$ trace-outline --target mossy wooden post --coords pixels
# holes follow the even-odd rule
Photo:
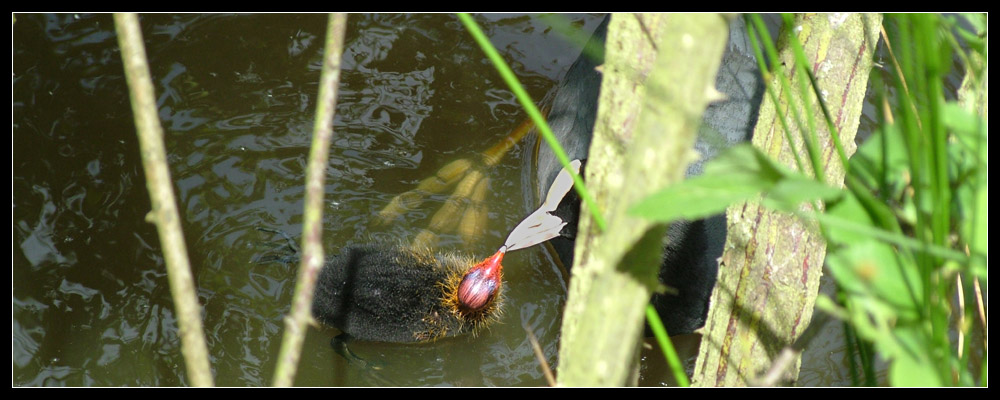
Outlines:
[[[743,386],[755,383],[758,376],[767,370],[785,347],[791,345],[809,325],[824,263],[826,246],[815,224],[807,224],[793,216],[764,209],[754,201],[733,205],[727,210],[728,236],[724,253],[720,260],[719,278],[711,299],[711,306],[692,381],[695,386]],[[782,29],[794,29],[802,45],[848,156],[855,151],[854,139],[858,126],[881,19],[880,15],[840,14],[797,15],[794,25]],[[775,159],[794,168],[793,155],[776,115],[774,103],[765,97],[754,133],[753,144]],[[830,132],[822,121],[822,112],[814,96],[810,95],[807,100],[817,118],[817,127],[826,179],[829,185],[842,185],[845,171],[830,138]],[[785,115],[790,116],[789,104],[800,107],[798,79],[809,79],[792,73],[792,94],[783,92],[775,77],[767,83],[776,91]],[[779,40],[780,58],[787,74],[794,63],[792,51],[786,40]],[[790,363],[781,382],[787,384],[797,379],[800,357],[796,356],[794,362]],[[801,132],[791,123],[793,145],[806,159]]]
[[[636,383],[636,365],[646,306],[655,287],[665,227],[624,213],[637,201],[668,184],[682,179],[688,163],[695,158],[692,149],[701,116],[708,103],[719,98],[714,83],[728,34],[728,20],[715,14],[681,15],[650,15],[614,14],[609,26],[600,102],[587,170],[587,185],[594,193],[608,223],[606,231],[599,232],[586,209],[582,210],[572,278],[563,322],[558,379],[561,386],[619,386]]]

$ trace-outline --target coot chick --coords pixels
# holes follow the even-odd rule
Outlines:
[[[498,318],[502,309],[502,261],[506,248],[477,264],[472,259],[454,254],[443,254],[405,246],[374,243],[347,246],[324,266],[317,281],[312,310],[314,318],[324,324],[338,328],[354,340],[404,343],[433,341],[442,338],[477,332]]]

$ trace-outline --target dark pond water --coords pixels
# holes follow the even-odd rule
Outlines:
[[[187,386],[167,279],[155,228],[144,221],[149,204],[111,15],[18,15],[13,28],[13,130],[12,383],[18,386]],[[198,290],[216,385],[261,386],[271,383],[285,315],[289,309],[297,263],[256,263],[261,257],[281,251],[282,237],[255,228],[277,229],[298,237],[301,231],[304,169],[308,152],[326,20],[326,15],[156,15],[141,19],[182,220]],[[333,144],[327,168],[324,235],[328,257],[347,244],[377,240],[403,242],[413,238],[447,200],[448,192],[434,196],[387,227],[372,227],[371,220],[391,199],[453,160],[477,156],[519,124],[526,116],[473,41],[453,15],[350,15]],[[309,329],[296,384],[310,386],[367,385],[530,386],[546,384],[524,329],[532,330],[551,364],[556,358],[566,277],[541,248],[511,253],[504,259],[507,301],[502,320],[477,337],[466,336],[423,345],[353,343],[351,347],[367,364],[349,363],[329,347],[335,330]],[[536,101],[544,99],[580,51],[535,17],[511,15],[487,15],[476,17]],[[525,212],[522,166],[528,145],[520,144],[498,165],[483,172],[490,178],[489,225],[471,242],[453,234],[441,234],[439,248],[483,257],[492,253]],[[805,352],[800,384],[847,385],[839,323]],[[643,384],[664,385],[655,355],[647,352]],[[595,28],[601,16],[568,14],[568,19],[587,33]],[[683,354],[696,354],[697,336],[677,338]],[[862,130],[871,129],[871,118],[863,117]]]

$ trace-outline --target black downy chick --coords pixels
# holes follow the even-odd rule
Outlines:
[[[469,268],[474,263],[471,258],[396,245],[371,243],[347,246],[323,268],[317,282],[312,309],[314,318],[324,324],[338,328],[353,339],[365,341],[398,342],[423,342],[475,332],[499,318],[502,300],[502,251]]]
[[[572,187],[572,180],[564,170],[551,186],[547,199],[542,206],[514,228],[503,246],[493,255],[474,265],[471,259],[451,254],[438,254],[425,249],[381,244],[348,245],[322,269],[317,282],[312,310],[313,315],[319,322],[336,327],[355,340],[393,342],[423,342],[475,332],[497,320],[502,311],[503,293],[503,273],[502,260],[506,252],[527,248],[557,236],[566,223],[549,214]],[[573,166],[579,167],[580,161],[574,161]]]

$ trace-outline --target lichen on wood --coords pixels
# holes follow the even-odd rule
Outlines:
[[[765,209],[755,201],[732,205],[727,211],[728,237],[720,264],[718,282],[714,292],[692,381],[695,386],[743,386],[755,383],[757,377],[768,369],[784,348],[791,345],[806,329],[810,322],[824,263],[826,246],[815,224],[805,222],[794,216]],[[811,68],[848,156],[855,151],[854,142],[873,59],[881,17],[877,15],[847,14],[812,14],[796,16],[794,24],[781,30],[793,29],[803,46]],[[753,144],[781,163],[794,168],[793,149],[806,157],[801,134],[793,123],[789,124],[795,143],[789,144],[778,120],[775,103],[764,100],[754,134]],[[827,126],[818,119],[816,126],[827,185],[841,186],[845,171],[834,147]],[[788,117],[790,107],[801,107],[797,80],[809,78],[792,73],[792,93],[783,93],[775,75],[768,84],[777,92],[781,108]],[[779,44],[781,62],[788,67],[795,65],[791,49],[783,39]],[[785,372],[783,383],[793,383],[797,377],[801,357],[797,357]],[[815,96],[809,96],[807,104],[819,119],[823,115]]]
[[[582,210],[569,295],[563,321],[558,380],[561,386],[619,386],[635,383],[638,349],[643,330],[644,310],[655,287],[665,226],[627,215],[627,209],[659,188],[682,179],[689,162],[695,158],[692,149],[701,116],[707,105],[718,97],[714,84],[728,34],[728,19],[714,14],[680,15],[650,15],[614,14],[609,26],[600,102],[588,164],[586,181],[608,221],[607,229],[601,232],[595,227],[586,210]]]

